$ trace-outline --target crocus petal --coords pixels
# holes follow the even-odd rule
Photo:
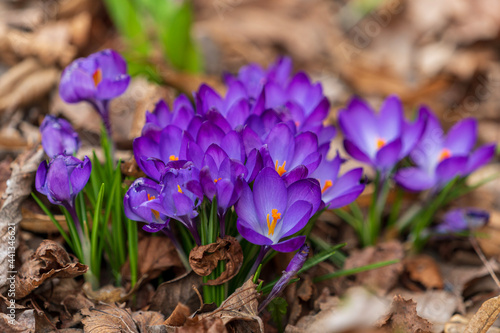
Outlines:
[[[130,82],[130,76],[126,75],[121,75],[115,78],[103,79],[97,87],[96,95],[96,99],[107,100],[112,99],[123,94],[126,90]]]
[[[35,184],[35,186],[36,190],[41,193],[47,195],[46,184],[46,180],[48,168],[48,165],[46,160],[45,160],[40,163],[36,173]]]
[[[401,134],[402,127],[403,123],[403,109],[402,104],[400,100],[397,96],[393,95],[385,100],[380,109],[380,112],[377,118],[377,123],[378,127],[379,135],[388,142],[397,139]]]
[[[238,218],[237,223],[237,229],[243,238],[252,243],[258,245],[268,245],[272,244],[272,241],[268,238],[259,233],[252,229],[251,225],[247,223],[247,222],[240,218]]]
[[[271,245],[271,249],[272,247],[275,251],[282,252],[292,252],[298,250],[305,242],[306,236],[299,236],[286,240],[282,242]]]
[[[318,180],[308,178],[310,179],[303,179],[295,182],[288,187],[287,207],[291,207],[294,203],[300,200],[306,201],[312,204],[312,210],[315,212],[318,208],[321,202],[321,192]]]
[[[78,60],[68,66],[64,71],[62,75],[59,87],[59,94],[64,101],[68,103],[76,103],[94,98],[96,93],[96,88],[89,74],[88,74],[79,67]]]
[[[399,185],[404,188],[410,191],[420,191],[429,189],[435,185],[435,181],[434,177],[423,170],[419,168],[415,167],[410,167],[408,168],[404,168],[398,171],[394,178]]]
[[[282,229],[275,231],[281,235],[280,239],[294,234],[302,229],[308,222],[310,218],[313,214],[313,206],[308,202],[300,200],[292,204],[287,211],[282,221],[278,222]]]
[[[51,202],[55,204],[60,204],[63,202],[71,202],[71,192],[70,181],[67,167],[65,162],[63,158],[57,158],[52,161],[47,173],[47,179],[46,177],[48,191],[49,193],[48,197]]]
[[[376,164],[375,164],[378,169],[390,169],[398,162],[402,147],[401,139],[399,137],[397,140],[393,141],[388,144],[384,146],[377,152],[376,157]]]
[[[256,177],[253,187],[253,195],[255,204],[255,208],[260,221],[265,221],[267,215],[271,213],[273,209],[277,209],[279,213],[285,212],[287,204],[287,190],[284,182],[276,171],[271,168],[264,168]]]
[[[85,156],[82,164],[77,165],[72,172],[70,176],[70,180],[72,188],[73,193],[78,193],[83,190],[88,181],[90,177],[91,171],[92,166],[89,158]]]
[[[479,148],[470,155],[467,165],[466,172],[468,174],[476,170],[487,163],[492,159],[495,154],[496,148],[496,144],[489,144],[483,146]]]
[[[344,147],[347,153],[355,159],[362,162],[369,164],[373,164],[369,156],[367,155],[362,151],[352,142],[346,139],[344,141]]]
[[[157,223],[148,223],[143,226],[142,229],[147,232],[154,233],[158,232],[162,230],[168,226],[168,223],[161,224]]]
[[[336,209],[347,205],[355,201],[364,190],[366,185],[360,184],[352,187],[347,191],[342,192],[342,194],[338,195],[329,195],[325,190],[325,196],[324,200],[329,209]]]
[[[263,233],[264,231],[260,223],[257,215],[252,191],[246,182],[242,187],[240,199],[238,201],[235,205],[235,210],[238,216],[245,219],[246,223],[253,229]]]
[[[445,183],[453,178],[458,175],[462,175],[466,169],[468,157],[464,156],[453,156],[446,159],[439,163],[436,168],[436,177],[440,184],[444,184]]]
[[[317,137],[314,133],[310,132],[305,132],[300,134],[295,137],[295,147],[293,159],[292,161],[287,161],[287,164],[291,167],[301,164],[306,164],[302,162],[313,152],[317,152],[318,148],[318,142]],[[311,173],[314,170],[310,170]]]
[[[280,123],[273,128],[270,132],[268,136],[265,140],[265,142],[268,146],[269,151],[270,155],[274,161],[278,161],[279,165],[282,165],[286,160],[287,164],[292,163],[292,159],[295,146],[295,142],[293,134],[288,127],[284,123]]]
[[[220,145],[222,140],[225,135],[224,131],[214,124],[206,120],[201,126],[198,132],[196,140],[197,143],[203,151],[206,151],[210,145],[214,143]]]
[[[472,118],[467,118],[454,125],[449,131],[444,142],[444,147],[450,150],[452,156],[455,155],[465,155],[469,154],[473,147],[475,143],[477,136],[477,121]]]

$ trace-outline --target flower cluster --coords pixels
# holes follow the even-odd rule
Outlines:
[[[477,121],[472,118],[465,119],[454,125],[445,137],[438,119],[427,106],[420,106],[415,121],[410,122],[404,118],[402,103],[397,96],[390,96],[383,104],[378,114],[367,104],[359,98],[353,98],[346,108],[339,113],[339,123],[344,135],[344,145],[347,152],[354,158],[362,162],[369,164],[381,173],[390,173],[408,155],[415,166],[403,168],[397,171],[394,178],[401,187],[411,191],[420,191],[430,189],[437,191],[444,187],[449,181],[458,176],[463,177],[468,175],[491,160],[495,153],[495,144],[487,144],[472,152],[477,139]]]
[[[279,251],[288,252],[296,250],[304,244],[305,237],[296,235],[314,214],[325,207],[338,208],[355,200],[365,187],[360,182],[362,169],[354,169],[341,176],[338,169],[343,161],[338,155],[333,159],[328,158],[330,143],[335,134],[335,128],[323,124],[329,110],[329,104],[319,83],[313,83],[305,73],[298,73],[291,76],[291,59],[283,58],[265,70],[254,64],[241,69],[237,76],[226,75],[227,92],[224,98],[208,85],[202,85],[194,95],[194,106],[184,94],[175,99],[171,110],[164,101],[159,101],[154,110],[146,114],[146,123],[139,138],[135,139],[133,145],[135,160],[149,178],[140,178],[133,183],[125,196],[124,203],[127,216],[133,220],[146,222],[145,230],[158,231],[168,227],[171,219],[179,221],[191,232],[196,243],[200,243],[198,214],[204,200],[216,204],[221,236],[226,232],[225,217],[233,208],[237,215],[237,231],[249,242]]]

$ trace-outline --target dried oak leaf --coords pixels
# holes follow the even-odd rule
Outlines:
[[[0,208],[0,291],[4,291],[4,289],[8,283],[7,276],[7,271],[11,270],[9,264],[9,254],[14,252],[12,247],[17,248],[18,225],[21,220],[20,206],[22,202],[31,192],[35,173],[44,155],[44,150],[34,148],[28,150],[17,158],[11,165],[12,171],[5,191],[2,196],[2,205]],[[13,235],[15,239],[11,239]]]
[[[140,333],[134,321],[130,309],[122,309],[112,305],[102,304],[96,307],[82,310],[82,314],[86,316],[82,321],[85,333],[113,333],[117,332]]]
[[[198,316],[199,319],[212,318],[221,318],[224,325],[228,325],[237,332],[264,332],[264,326],[262,320],[258,315],[257,311],[259,294],[256,290],[256,286],[250,278],[245,284],[239,288],[222,303],[219,308],[209,313],[205,313]]]
[[[392,333],[393,332],[422,333],[429,333],[433,332],[431,323],[417,314],[416,308],[417,304],[412,300],[406,300],[399,295],[394,296],[390,314],[385,317],[380,324],[381,328],[390,328]]]
[[[160,311],[163,315],[168,316],[173,312],[177,304],[180,303],[184,304],[189,307],[192,313],[200,307],[200,303],[198,295],[193,288],[200,289],[202,285],[202,278],[192,271],[191,271],[175,279],[163,283],[159,285],[152,299],[149,310],[154,311]]]
[[[234,237],[226,236],[222,239],[218,237],[217,242],[202,246],[198,246],[192,249],[189,256],[189,262],[194,271],[201,276],[207,276],[216,268],[220,260],[226,260],[226,270],[218,277],[216,279],[207,281],[206,285],[220,285],[230,280],[238,273],[243,261],[243,253],[239,242]]]
[[[88,266],[82,264],[78,262],[73,262],[63,247],[59,244],[50,240],[44,240],[27,262],[23,263],[17,274],[15,283],[16,287],[16,299],[20,299],[25,297],[47,280],[55,277],[62,278],[73,278],[83,274],[88,270]]]
[[[500,296],[492,298],[483,303],[479,309],[469,322],[465,329],[464,333],[486,333],[489,329],[494,323],[500,314]]]

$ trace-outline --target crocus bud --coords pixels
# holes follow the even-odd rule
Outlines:
[[[59,154],[72,155],[76,153],[80,146],[80,139],[69,122],[63,119],[55,117],[51,115],[47,115],[44,119],[40,127],[40,130],[42,138],[42,145],[47,155],[52,158]]]
[[[295,255],[292,259],[284,272],[282,276],[274,286],[267,298],[259,305],[258,312],[262,311],[269,303],[283,291],[288,284],[292,277],[296,275],[303,266],[308,256],[310,249],[308,245],[304,244]]]
[[[83,161],[82,161],[73,156],[57,155],[48,163],[44,160],[40,165],[36,174],[35,184],[37,191],[47,196],[50,202],[57,205],[62,205],[66,207],[73,207],[76,195],[85,187],[89,179],[91,171],[91,163],[87,155]]]

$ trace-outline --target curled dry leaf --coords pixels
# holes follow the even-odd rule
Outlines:
[[[36,170],[43,157],[44,153],[42,149],[30,149],[18,157],[11,165],[12,171],[5,191],[2,196],[2,205],[0,208],[0,290],[1,292],[8,283],[7,276],[7,271],[11,270],[15,270],[15,267],[9,267],[9,254],[14,253],[17,246],[18,225],[21,220],[20,206],[22,202],[31,192],[31,188]]]
[[[226,260],[226,269],[220,276],[213,280],[208,280],[207,285],[220,285],[230,280],[238,273],[243,261],[243,253],[240,245],[237,240],[233,237],[226,235],[223,239],[219,238],[217,239],[216,243],[196,247],[191,250],[189,258],[189,262],[194,271],[201,276],[207,276],[216,268],[220,260]]]
[[[190,309],[185,305],[181,303],[178,303],[171,315],[163,322],[164,325],[178,327],[184,325],[184,324],[191,313]]]
[[[229,325],[237,332],[264,332],[264,326],[262,320],[258,315],[257,311],[259,294],[256,290],[256,286],[250,278],[248,281],[239,288],[222,303],[219,308],[209,313],[205,313],[198,316],[201,319],[213,317],[214,318],[220,318],[225,325]]]
[[[388,328],[392,332],[422,333],[429,333],[433,332],[431,323],[417,314],[417,304],[412,300],[406,300],[399,295],[395,296],[391,307],[391,313],[384,318],[380,323],[382,328]]]
[[[6,313],[0,313],[0,332],[20,333],[35,332],[35,317],[34,310],[26,310],[20,314],[16,315],[16,319],[12,324],[11,319]]]
[[[55,277],[62,278],[73,278],[83,274],[88,270],[88,266],[82,264],[78,262],[73,262],[64,248],[59,244],[50,240],[44,240],[27,262],[23,263],[16,276],[16,299],[20,299],[25,297],[47,280]]]
[[[157,312],[147,311],[139,311],[132,313],[132,317],[136,324],[140,332],[149,332],[149,327],[152,326],[160,325],[164,322],[164,317],[161,313]]]
[[[494,323],[500,314],[500,296],[492,298],[483,303],[477,312],[472,318],[465,329],[464,333],[486,333],[489,329]]]

